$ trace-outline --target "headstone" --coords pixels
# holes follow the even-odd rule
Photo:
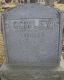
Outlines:
[[[52,8],[47,6],[43,6],[40,4],[28,4],[21,6],[17,6],[17,7],[7,11],[4,14],[4,25],[5,23],[4,27],[6,47],[8,60],[8,64],[14,65],[12,64],[18,64],[26,66],[45,66],[43,65],[49,66],[47,65],[51,66],[54,66],[58,64],[59,64],[60,60],[60,34],[61,36],[60,31],[60,22],[59,22],[60,20],[58,11],[56,11],[56,10]]]
[[[7,60],[6,59],[7,63],[6,64],[2,64],[4,65],[0,68],[1,73],[0,71],[1,80],[33,80],[60,80],[64,79],[63,76],[64,76],[63,71],[64,73],[64,67],[58,67],[56,65],[58,65],[60,63],[61,45],[61,22],[59,12],[55,9],[48,6],[44,6],[40,4],[26,4],[24,5],[15,7],[15,8],[9,10],[4,12],[3,17],[3,31],[5,44]],[[52,69],[51,65],[52,66],[54,67]],[[45,67],[46,66],[48,67]]]

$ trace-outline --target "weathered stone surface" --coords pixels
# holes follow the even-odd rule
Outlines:
[[[64,69],[64,68],[60,67],[58,67],[54,66],[59,63],[60,59],[60,50],[61,46],[60,45],[61,37],[59,19],[60,19],[59,14],[56,10],[52,8],[47,6],[43,6],[38,4],[27,4],[29,5],[18,6],[15,8],[11,10],[6,11],[4,15],[4,29],[5,35],[6,47],[7,51],[8,63],[6,65],[2,66],[0,72],[1,70],[1,76],[2,80],[61,80],[63,79]],[[45,66],[47,66],[48,65],[47,69]]]
[[[33,67],[26,68],[28,67],[22,67],[24,68],[20,67],[22,68],[18,70],[19,67],[15,68],[16,67],[12,68],[10,66],[9,70],[5,70],[5,71],[1,73],[1,76],[2,80],[64,80],[64,68],[60,67],[53,68],[53,69],[41,67],[35,67],[37,68]]]
[[[4,30],[5,28],[4,32],[6,33],[5,36],[8,58],[9,65],[10,64],[14,64],[29,65],[27,66],[31,65],[35,66],[36,64],[36,66],[40,65],[40,66],[44,65],[48,66],[46,65],[55,65],[59,63],[60,57],[59,58],[60,54],[60,48],[59,50],[60,44],[60,29],[59,18],[59,14],[56,10],[52,8],[47,6],[43,6],[39,4],[26,4],[28,5],[18,6],[17,7],[12,9],[13,10],[7,10],[9,11],[5,12],[4,17],[4,25],[5,23]]]

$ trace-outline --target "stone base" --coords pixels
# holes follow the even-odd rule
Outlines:
[[[8,68],[4,66],[4,67],[1,68],[2,72],[1,70],[1,80],[64,80],[64,61],[62,60],[59,67],[55,67],[55,68],[48,67],[46,68],[42,66],[40,67],[29,67],[25,66],[21,67],[17,66],[17,67],[14,66],[13,68],[9,67]]]
[[[39,68],[37,70],[36,68],[34,69],[27,69],[27,67],[24,71],[24,69],[18,70],[9,70],[1,72],[1,80],[64,80],[64,69],[60,67],[56,69],[50,69],[52,70],[48,69],[50,70],[40,68],[42,69]]]

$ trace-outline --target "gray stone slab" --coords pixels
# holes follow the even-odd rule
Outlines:
[[[57,11],[53,8],[46,6],[44,6],[40,4],[25,4],[27,5],[17,6],[17,7],[7,11],[4,14],[4,31],[6,46],[7,52],[8,64],[17,64],[26,65],[30,66],[30,65],[34,66],[53,65],[57,65],[59,63],[60,59],[60,53],[61,55],[60,51],[59,46],[60,48],[60,21],[59,23],[60,19],[59,12]]]

